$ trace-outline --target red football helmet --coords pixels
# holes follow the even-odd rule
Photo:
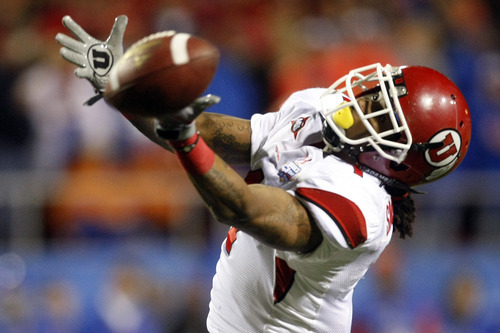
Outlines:
[[[385,66],[375,64],[352,71],[329,87],[322,97],[323,113],[325,120],[324,139],[332,151],[344,151],[354,157],[361,167],[383,179],[392,179],[410,186],[420,185],[440,178],[451,172],[461,163],[468,149],[471,136],[471,118],[469,109],[464,97],[456,85],[439,72],[429,68],[417,66],[401,67]],[[353,115],[359,118],[364,127],[362,136],[350,136]],[[331,105],[331,94],[343,93],[345,102],[339,105]]]

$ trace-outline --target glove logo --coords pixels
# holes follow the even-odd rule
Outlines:
[[[113,63],[113,55],[109,49],[107,48],[105,44],[95,44],[89,48],[87,56],[89,61],[90,66],[97,76],[106,76],[112,67]]]

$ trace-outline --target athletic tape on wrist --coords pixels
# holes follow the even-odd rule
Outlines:
[[[215,154],[212,149],[208,146],[197,131],[193,136],[188,139],[181,141],[170,141],[170,143],[176,150],[176,154],[184,169],[189,173],[193,175],[203,175],[211,169],[215,160]]]

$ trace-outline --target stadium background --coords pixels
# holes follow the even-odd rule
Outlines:
[[[148,0],[16,0],[0,2],[0,309],[0,332],[202,332],[208,307],[211,278],[226,228],[214,223],[174,158],[145,140],[113,110],[101,102],[88,109],[81,104],[94,93],[87,82],[74,78],[73,67],[61,60],[54,34],[65,31],[60,22],[63,15],[69,14],[92,35],[104,40],[108,35],[115,15],[129,15],[125,46],[152,32],[169,29],[194,33],[213,41],[223,52],[220,67],[209,92],[223,96],[213,111],[246,117],[255,112],[272,111],[291,91],[312,86],[327,86],[349,69],[375,62],[424,65],[443,71],[461,88],[469,103],[473,119],[473,139],[467,158],[452,176],[423,188],[429,194],[416,197],[419,211],[414,238],[402,241],[396,238],[355,291],[353,332],[500,332],[500,171],[500,79],[499,8],[496,0],[328,0],[301,1],[297,0]]]

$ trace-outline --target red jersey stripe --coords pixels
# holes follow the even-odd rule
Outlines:
[[[308,188],[298,188],[296,191],[298,195],[318,206],[330,216],[335,222],[341,231],[348,244],[352,248],[354,248],[366,241],[367,237],[366,222],[364,217],[358,206],[356,204],[344,197],[334,193],[318,189]]]

